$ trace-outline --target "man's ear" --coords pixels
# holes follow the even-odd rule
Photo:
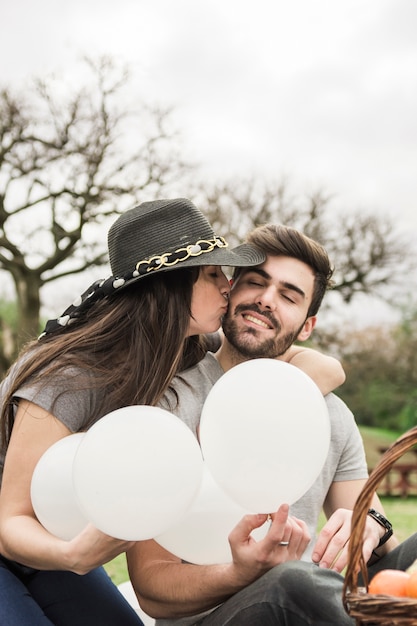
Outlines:
[[[298,341],[306,341],[310,336],[315,326],[317,321],[317,317],[316,316],[312,316],[307,318],[304,324],[302,329],[298,335],[297,338]]]

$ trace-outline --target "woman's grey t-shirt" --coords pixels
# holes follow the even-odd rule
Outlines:
[[[51,375],[39,376],[16,391],[13,398],[29,400],[52,414],[59,420],[73,433],[83,431],[96,408],[97,402],[101,397],[99,391],[85,388],[85,373],[72,367],[68,367],[55,376]],[[0,385],[0,403],[3,399],[15,375],[16,370],[20,365],[19,361]],[[0,482],[2,477],[4,462],[3,452],[0,456]]]

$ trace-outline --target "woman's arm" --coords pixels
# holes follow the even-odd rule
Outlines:
[[[68,570],[83,574],[111,559],[118,554],[125,551],[133,543],[113,539],[89,525],[76,537],[70,541],[65,541],[56,537],[47,531],[38,521],[33,509],[30,494],[30,488],[33,471],[38,461],[45,451],[58,440],[71,434],[64,424],[36,404],[21,399],[17,412],[6,456],[2,483],[0,493],[0,552],[7,558],[38,569],[49,569]]]
[[[335,358],[324,354],[314,349],[293,345],[279,358],[294,365],[306,373],[316,384],[324,395],[329,393],[341,385],[345,382],[346,376],[341,363]]]

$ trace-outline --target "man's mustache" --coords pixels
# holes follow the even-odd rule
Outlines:
[[[273,327],[280,332],[281,328],[279,323],[270,311],[262,311],[256,304],[252,303],[253,304],[238,304],[234,310],[234,314],[242,313],[244,311],[252,311],[257,313],[268,319]],[[230,308],[229,311],[230,313]]]

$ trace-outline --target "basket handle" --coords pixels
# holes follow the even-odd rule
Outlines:
[[[352,515],[351,527],[352,529],[348,549],[348,562],[344,581],[343,594],[343,603],[347,610],[347,597],[349,592],[356,592],[358,580],[359,570],[361,572],[365,586],[368,587],[368,575],[362,552],[362,542],[368,510],[375,492],[379,484],[394,464],[400,457],[417,443],[417,426],[406,432],[391,445],[382,456],[366,482],[355,504]]]

